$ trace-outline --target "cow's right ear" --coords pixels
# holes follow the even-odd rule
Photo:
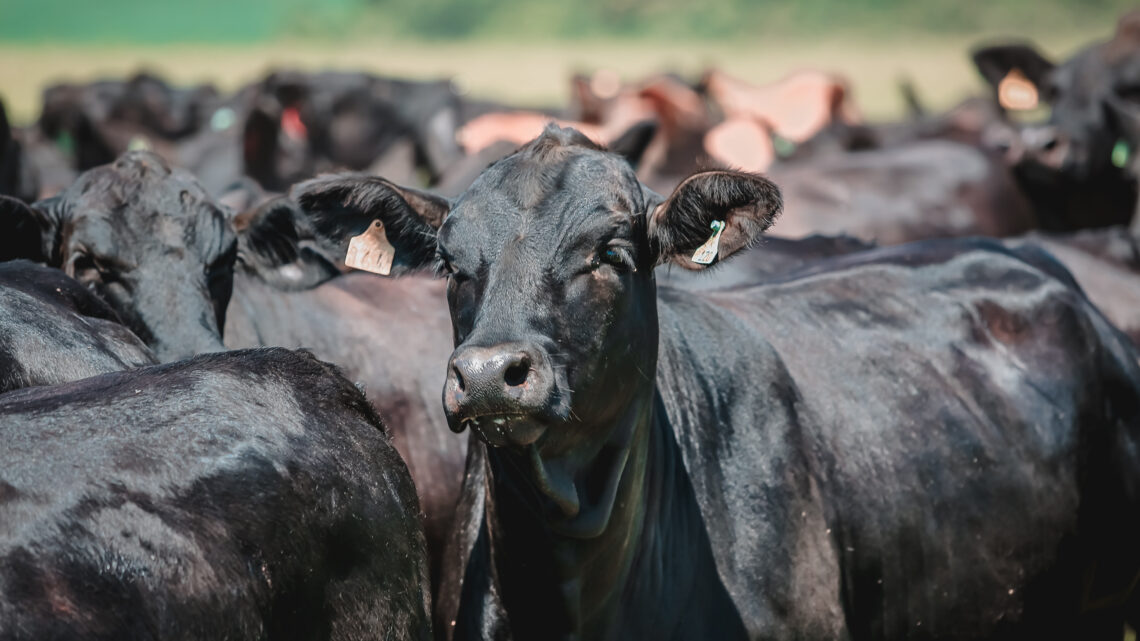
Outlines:
[[[972,54],[972,59],[979,72],[996,91],[1001,82],[1013,71],[1017,70],[1040,91],[1047,76],[1056,65],[1038,52],[1034,46],[1028,43],[1015,43],[1011,44],[983,47],[975,49]]]
[[[331,175],[316,178],[296,185],[290,192],[290,197],[298,204],[318,242],[329,251],[342,259],[347,256],[351,241],[369,231],[369,238],[379,237],[385,251],[391,251],[395,254],[387,258],[393,275],[433,266],[436,259],[436,243],[437,231],[451,207],[450,201],[440,196],[410,188],[398,186],[380,177],[356,175]]]
[[[52,215],[51,199],[29,205],[17,199],[0,195],[0,261],[23,259],[49,264],[53,264],[59,228],[58,217]]]

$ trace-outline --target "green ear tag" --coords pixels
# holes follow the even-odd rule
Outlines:
[[[771,138],[774,151],[779,158],[786,158],[792,155],[795,151],[797,146],[796,143],[775,133],[771,133]]]
[[[236,117],[234,110],[228,107],[222,107],[215,111],[210,120],[210,127],[216,131],[220,131],[228,129],[234,124]]]
[[[74,140],[68,131],[62,131],[56,139],[56,144],[64,154],[71,155],[74,151]]]
[[[1128,163],[1131,153],[1129,144],[1125,140],[1121,139],[1116,142],[1111,153],[1111,160],[1113,165],[1119,168],[1124,168]]]
[[[715,220],[710,224],[713,230],[713,234],[704,244],[699,247],[693,255],[691,260],[696,263],[704,265],[711,264],[715,259],[718,253],[720,237],[725,227],[725,221]]]

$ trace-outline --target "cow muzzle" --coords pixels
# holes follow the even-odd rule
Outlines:
[[[541,436],[551,415],[556,385],[549,357],[539,347],[525,343],[508,343],[491,346],[459,346],[451,357],[444,389],[443,402],[450,429],[458,434],[467,426],[492,446],[514,445],[525,446],[532,444]]]
[[[1070,138],[1056,127],[1048,126],[1027,127],[1021,131],[1021,142],[1026,161],[1032,162],[1055,171],[1060,171],[1069,159],[1071,152]]]

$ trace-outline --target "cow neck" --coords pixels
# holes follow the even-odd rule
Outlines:
[[[515,638],[599,639],[644,637],[675,632],[689,594],[700,590],[719,595],[714,562],[690,485],[655,383],[648,381],[610,434],[629,434],[628,449],[621,463],[606,470],[607,477],[593,482],[616,482],[613,508],[602,527],[590,537],[575,536],[553,512],[550,499],[542,497],[528,454],[496,448],[486,448],[490,493],[484,507],[500,589]],[[661,594],[684,595],[675,611],[662,611]],[[579,516],[590,520],[594,516],[584,513]]]

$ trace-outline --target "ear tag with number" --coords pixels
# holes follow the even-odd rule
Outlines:
[[[345,265],[351,268],[367,271],[383,275],[390,275],[396,249],[388,242],[383,225],[379,220],[374,220],[367,230],[361,234],[350,239],[349,245],[345,260]]]
[[[1112,150],[1111,155],[1112,164],[1118,168],[1124,168],[1128,163],[1131,153],[1130,147],[1127,141],[1122,139],[1117,141]]]
[[[725,227],[725,221],[713,220],[710,227],[714,230],[712,236],[702,245],[696,250],[691,259],[695,263],[706,265],[711,264],[715,259],[718,253],[720,237]]]

